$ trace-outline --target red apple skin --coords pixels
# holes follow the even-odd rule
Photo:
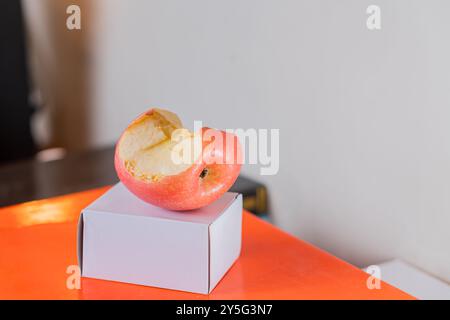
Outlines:
[[[230,163],[211,163],[211,150],[207,147],[212,142],[203,140],[203,153],[202,160],[187,169],[179,174],[170,176],[163,177],[157,181],[153,182],[144,181],[133,176],[125,167],[125,163],[119,156],[118,148],[121,138],[116,146],[115,157],[115,169],[120,180],[131,192],[144,201],[153,205],[170,210],[177,211],[184,211],[197,209],[208,205],[216,200],[229,190],[236,180],[240,172],[241,166],[241,146],[237,137],[233,134],[221,131],[217,131],[224,137],[235,139],[235,146],[231,157],[235,160]],[[205,168],[209,171],[205,178],[200,178],[201,173]],[[214,155],[217,157],[224,151],[216,147]]]

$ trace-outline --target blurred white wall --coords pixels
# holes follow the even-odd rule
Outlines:
[[[133,0],[96,0],[89,31],[92,35],[89,45],[92,56],[89,62],[92,96],[89,101],[89,144],[95,146],[112,144],[130,120],[151,105],[175,109],[189,125],[198,118],[214,128],[281,128],[281,168],[277,176],[260,177],[258,167],[246,166],[245,172],[269,185],[275,222],[284,229],[327,250],[359,267],[393,257],[401,258],[450,282],[450,58],[449,1],[325,0],[248,0],[244,1],[172,0],[165,1]],[[371,4],[380,5],[382,12],[382,31],[369,31],[366,27],[366,7]]]

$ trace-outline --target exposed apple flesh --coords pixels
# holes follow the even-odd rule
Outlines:
[[[241,148],[238,140],[235,135],[221,131],[203,128],[201,132],[191,132],[183,127],[181,121],[175,114],[165,110],[157,109],[152,109],[139,117],[128,126],[117,143],[115,155],[115,167],[119,178],[130,191],[143,200],[157,206],[172,210],[190,210],[200,208],[209,204],[216,200],[232,186],[239,174],[241,165],[240,160]]]

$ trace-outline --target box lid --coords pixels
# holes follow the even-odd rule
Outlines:
[[[189,222],[209,225],[217,219],[230,205],[236,198],[239,194],[228,192],[226,193],[213,203],[203,208],[195,210],[178,212],[168,210],[154,206],[143,201],[130,192],[122,183],[118,183],[97,200],[83,210],[85,211],[104,212],[111,214],[116,214],[138,216],[153,218],[160,218],[178,221]]]

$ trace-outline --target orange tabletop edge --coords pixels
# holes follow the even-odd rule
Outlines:
[[[76,247],[77,220],[81,210],[105,192],[109,187],[92,190],[0,208],[0,299],[237,299],[414,299],[413,297],[384,282],[379,289],[369,289],[367,285],[368,274],[349,264],[317,248],[286,233],[249,213],[244,212],[243,221],[243,239],[241,255],[210,295],[204,295],[108,281],[81,278],[81,289],[71,289],[70,276],[72,271],[69,266],[77,266]]]

